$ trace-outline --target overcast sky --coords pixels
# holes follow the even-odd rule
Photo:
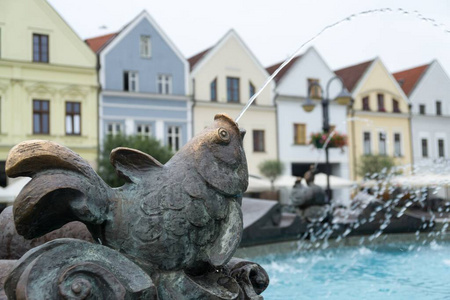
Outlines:
[[[446,0],[377,0],[232,0],[221,1],[205,0],[61,0],[48,0],[51,4],[83,39],[118,31],[143,10],[147,10],[154,19],[187,58],[213,45],[231,28],[235,29],[262,64],[266,67],[283,60],[293,53],[305,42],[314,36],[325,27],[349,16],[368,9],[392,8],[394,12],[369,14],[354,18],[326,31],[315,39],[312,43],[331,67],[335,69],[372,59],[378,55],[392,72],[428,63],[436,57],[450,75],[450,1]],[[427,18],[436,19],[437,26],[416,16],[417,12]],[[399,7],[413,14],[397,13]]]

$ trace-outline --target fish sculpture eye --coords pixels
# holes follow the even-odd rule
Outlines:
[[[221,127],[220,127],[217,132],[218,136],[219,137],[221,141],[228,143],[230,140],[230,136],[227,130]]]

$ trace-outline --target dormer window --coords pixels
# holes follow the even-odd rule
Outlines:
[[[39,62],[48,63],[49,61],[49,39],[48,35],[38,34],[33,34],[33,62]]]
[[[442,115],[442,102],[440,101],[436,101],[436,115],[440,115],[438,116]]]
[[[256,91],[255,87],[252,82],[249,82],[249,100],[256,92]],[[256,104],[256,98],[252,103],[252,104]]]
[[[384,94],[377,94],[378,111],[381,112],[385,112],[384,99]]]
[[[240,93],[239,86],[239,78],[229,77],[227,77],[227,102],[232,102],[239,103],[240,101],[239,97]]]
[[[216,100],[217,102],[217,78],[215,78],[210,84],[210,100],[215,102]]]
[[[394,99],[393,100],[393,112],[396,113],[400,113],[399,102],[398,100]]]
[[[308,83],[308,93],[310,93],[309,97],[310,96],[313,99],[320,99],[321,97],[321,90],[319,84],[319,79],[313,79],[309,78],[307,79]]]
[[[362,109],[365,111],[370,111],[369,98],[367,95],[366,97],[362,98]]]
[[[124,74],[124,91],[134,92],[138,92],[139,88],[138,87],[138,72],[134,71],[125,71]]]
[[[425,115],[426,113],[426,108],[425,104],[420,104],[419,107],[419,114],[421,115]]]
[[[170,75],[163,75],[163,74],[158,76],[158,93],[161,94],[172,94],[172,76]]]
[[[151,58],[151,41],[150,36],[146,35],[141,35],[140,40],[140,54],[142,58]]]

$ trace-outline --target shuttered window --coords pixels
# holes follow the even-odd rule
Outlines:
[[[294,144],[299,145],[305,145],[307,141],[306,140],[306,124],[294,124]]]
[[[264,152],[265,150],[265,137],[264,130],[253,130],[253,148],[254,152]]]

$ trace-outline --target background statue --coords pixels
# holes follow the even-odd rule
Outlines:
[[[317,172],[313,164],[311,165],[309,170],[303,175],[307,185],[306,187],[301,184],[302,179],[300,176],[295,183],[290,196],[293,205],[296,209],[296,212],[310,222],[321,222],[325,220],[330,216],[331,210],[330,205],[327,203],[325,191],[319,186],[314,183],[315,173]]]

